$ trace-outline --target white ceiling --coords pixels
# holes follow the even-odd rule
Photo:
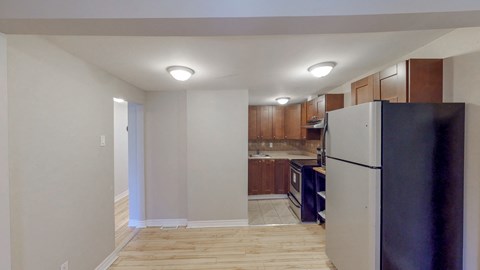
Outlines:
[[[0,5],[0,32],[8,34],[30,34],[49,35],[49,39],[67,51],[142,89],[150,91],[189,89],[193,90],[204,89],[250,89],[250,104],[271,104],[275,97],[287,95],[297,101],[315,93],[323,93],[403,56],[423,46],[447,33],[449,29],[480,26],[480,1],[464,0],[400,0],[396,1],[374,0],[361,1],[355,0],[304,0],[300,1],[282,0],[116,0],[92,0],[76,1],[54,0],[1,0]],[[186,65],[196,70],[196,74],[187,82],[174,81],[164,70],[168,65]],[[319,79],[313,77],[305,71],[309,66],[322,61],[335,61],[338,65],[328,77]]]
[[[450,30],[431,30],[424,31],[348,34],[277,36],[198,37],[116,37],[94,36],[50,36],[48,39],[67,51],[142,89],[150,91],[190,89],[191,90],[211,90],[250,89],[250,104],[264,104],[273,103],[276,96],[290,96],[295,102],[315,93],[323,93],[371,70],[406,54],[447,33]],[[196,73],[188,82],[177,82],[164,70],[171,65],[184,65],[194,69]],[[306,71],[309,66],[324,61],[335,61],[337,65],[329,76],[322,78],[315,78]]]

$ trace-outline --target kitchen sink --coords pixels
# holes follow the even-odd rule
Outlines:
[[[266,154],[265,154],[259,153],[261,154],[250,154],[249,157],[256,158],[270,158],[270,155]]]

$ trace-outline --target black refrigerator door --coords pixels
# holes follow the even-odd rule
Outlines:
[[[381,270],[462,270],[463,222],[464,115],[465,109],[464,104],[399,104],[383,103],[382,108],[382,175],[381,242]]]

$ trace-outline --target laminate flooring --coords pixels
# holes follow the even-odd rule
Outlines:
[[[299,224],[297,225],[271,226],[255,226],[220,228],[201,228],[197,229],[185,228],[170,230],[163,230],[159,228],[150,228],[142,229],[121,251],[118,258],[109,269],[114,270],[231,270],[235,269],[256,270],[331,270],[335,269],[325,254],[325,232],[323,227],[313,224]]]
[[[270,199],[266,200],[248,200],[248,211],[249,225],[267,225],[290,224],[298,224],[300,223],[297,217],[293,213],[289,206],[288,199]]]
[[[115,203],[115,245],[117,247],[123,242],[134,232],[135,228],[128,226],[129,220],[129,197],[127,196],[120,200]]]

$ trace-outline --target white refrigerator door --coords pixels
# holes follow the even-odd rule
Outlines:
[[[327,158],[326,197],[326,253],[338,270],[380,270],[380,202],[381,170],[369,168],[345,162]]]
[[[328,113],[328,125],[326,137],[326,146],[327,156],[373,167],[381,167],[381,102],[370,102],[333,111]]]

